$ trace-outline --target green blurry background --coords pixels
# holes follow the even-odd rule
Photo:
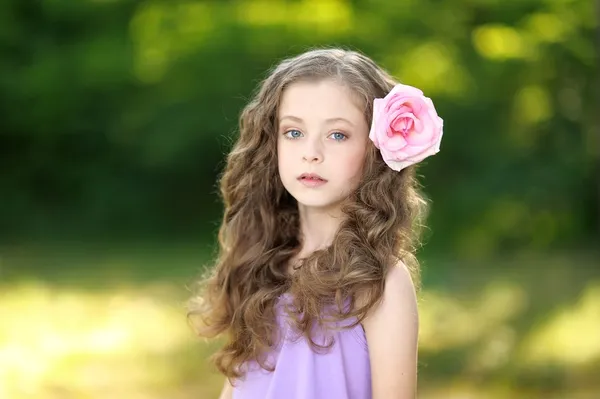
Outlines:
[[[405,83],[417,86],[433,99],[446,124],[442,151],[420,168],[424,190],[433,203],[422,258],[420,398],[600,398],[600,212],[600,104],[598,3],[584,0],[368,0],[239,1],[3,0],[0,6],[0,399],[53,398],[216,398],[223,381],[206,363],[212,345],[197,341],[186,323],[183,305],[191,283],[213,255],[221,208],[215,182],[233,138],[240,110],[266,71],[280,59],[316,46],[340,46],[365,52]]]

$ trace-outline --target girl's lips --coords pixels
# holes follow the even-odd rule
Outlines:
[[[317,174],[311,173],[304,173],[297,179],[301,180],[305,179],[320,180],[325,182],[328,181]]]
[[[319,178],[309,178],[307,177],[303,178],[302,177],[298,179],[304,186],[312,188],[321,186],[327,183],[327,181]]]

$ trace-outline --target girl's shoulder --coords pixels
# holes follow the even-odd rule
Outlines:
[[[399,261],[391,267],[390,267],[385,278],[384,287],[384,291],[380,301],[373,306],[368,310],[367,317],[372,313],[377,311],[379,307],[384,306],[383,303],[395,303],[396,305],[409,304],[414,300],[416,301],[416,291],[411,272],[405,263],[401,261]],[[367,297],[359,294],[357,297],[357,305],[362,306],[366,305],[368,301]]]
[[[408,268],[404,264],[400,263],[391,268],[386,276],[384,292],[381,299],[368,313],[362,324],[364,328],[373,370],[373,390],[392,389],[396,392],[413,392],[416,375],[417,352],[419,321],[415,288]]]

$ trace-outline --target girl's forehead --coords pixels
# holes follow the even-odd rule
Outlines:
[[[297,82],[290,85],[283,91],[279,109],[279,119],[291,112],[301,113],[313,115],[318,115],[343,114],[347,117],[360,118],[364,116],[364,106],[356,93],[347,86],[331,80],[324,80],[320,81],[315,81]]]

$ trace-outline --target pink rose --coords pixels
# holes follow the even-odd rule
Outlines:
[[[394,170],[399,171],[406,167],[421,161],[427,157],[436,153],[440,150],[440,145],[443,133],[443,121],[438,115],[430,98],[425,97],[420,89],[406,85],[398,84],[382,99],[376,98],[374,102],[372,123],[369,137],[379,149],[386,164]]]

